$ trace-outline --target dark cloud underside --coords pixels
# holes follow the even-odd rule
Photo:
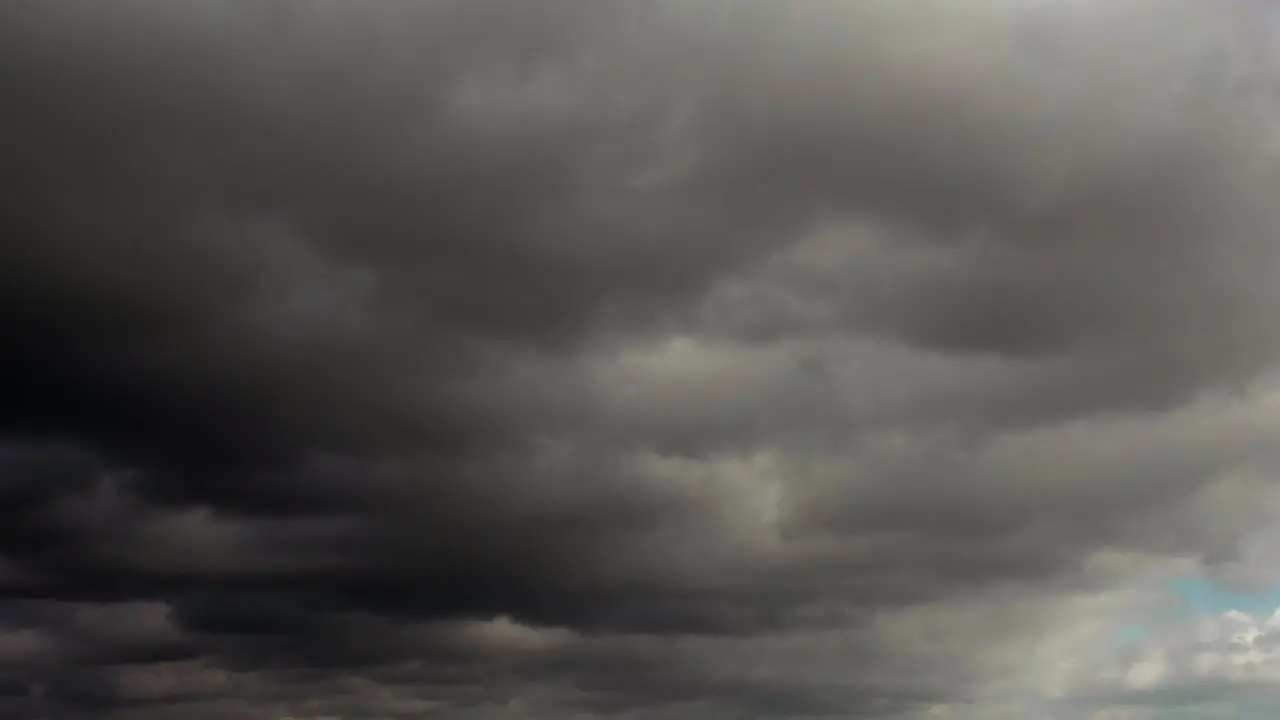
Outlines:
[[[1270,43],[1257,2],[832,2],[159,2],[0,2],[0,554],[0,715],[31,718],[524,717],[900,717],[964,697],[975,677],[885,638],[885,614],[1011,592],[1071,587],[1099,551],[1223,558],[1262,515],[1223,531],[1211,485],[1272,462],[1273,429],[1247,395],[1276,365],[1277,176]]]

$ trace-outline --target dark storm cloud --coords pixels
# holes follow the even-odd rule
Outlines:
[[[1223,531],[1216,520],[1247,515],[1210,491],[1221,477],[1270,467],[1276,429],[1264,405],[1220,398],[1265,376],[1276,360],[1272,75],[1253,3],[798,3],[376,2],[0,4],[0,152],[0,590],[0,710],[23,716],[175,717],[600,715],[893,717],[966,693],[967,670],[916,683],[928,662],[866,630],[900,607],[1071,578],[1099,548],[1224,557],[1261,515]],[[847,648],[825,648],[819,631],[847,639]]]

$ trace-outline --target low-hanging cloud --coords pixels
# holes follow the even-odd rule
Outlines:
[[[1059,614],[1094,612],[1166,562],[1204,562],[1210,570],[1247,575],[1249,540],[1275,524],[1276,270],[1280,270],[1273,13],[1258,2],[684,2],[162,2],[0,3],[0,137],[0,714],[47,718],[646,717],[995,717],[1049,691],[1001,682],[1040,639],[1065,633]]]

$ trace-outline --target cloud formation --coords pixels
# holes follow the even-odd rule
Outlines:
[[[1262,2],[888,2],[393,2],[53,2],[0,4],[0,96],[6,97],[0,187],[0,715],[53,718],[431,718],[1000,717],[1093,688],[1026,677],[1027,658],[1077,651],[1054,640],[1112,605],[1130,609],[1143,576],[1175,562],[1268,583],[1254,548],[1280,518],[1276,492],[1279,226],[1274,37]]]

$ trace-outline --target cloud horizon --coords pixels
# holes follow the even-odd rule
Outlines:
[[[1274,13],[1261,1],[650,1],[257,2],[1,2],[0,239],[0,715],[53,720],[207,718],[1006,718],[1251,718],[1273,709],[1271,628],[1262,617],[1235,618],[1250,645],[1213,655],[1165,615],[1170,578],[1270,591],[1280,582],[1267,540],[1279,532],[1280,266],[1280,143]],[[1151,617],[1142,656],[1116,638]]]

